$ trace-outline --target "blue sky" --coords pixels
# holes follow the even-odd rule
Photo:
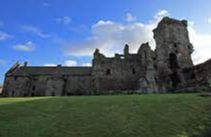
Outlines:
[[[190,36],[196,51],[193,56],[194,62],[199,63],[208,59],[211,51],[211,8],[210,10],[211,1],[207,0],[202,1],[194,0],[109,0],[37,0],[0,0],[0,83],[3,82],[5,72],[17,61],[28,61],[30,65],[40,65],[38,66],[61,64],[69,66],[77,65],[84,66],[89,66],[92,59],[92,54],[96,48],[99,48],[105,55],[110,56],[115,52],[121,52],[125,42],[130,44],[131,52],[135,52],[140,44],[143,42],[150,41],[153,49],[154,45],[151,30],[156,27],[157,23],[162,17],[167,15],[179,19],[187,19],[190,21],[189,26]]]

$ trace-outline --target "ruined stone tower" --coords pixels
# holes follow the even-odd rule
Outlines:
[[[162,19],[162,20],[158,25],[158,27],[153,31],[154,33],[154,38],[156,42],[156,48],[155,52],[156,56],[156,65],[158,77],[160,90],[164,91],[179,88],[179,87],[184,85],[187,81],[183,73],[183,70],[188,68],[192,68],[193,66],[192,60],[191,57],[191,53],[193,52],[193,48],[191,43],[190,42],[187,27],[187,21],[185,20],[180,21],[178,20],[172,19],[168,17],[166,17]]]

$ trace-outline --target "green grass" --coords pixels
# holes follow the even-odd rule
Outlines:
[[[211,98],[207,97],[207,98],[200,97],[196,94],[158,94],[154,95],[131,95],[109,96],[92,96],[70,97],[50,97],[28,98],[0,98],[0,137],[179,137],[194,136],[190,134],[197,134],[207,128],[206,125],[210,119],[211,113]]]

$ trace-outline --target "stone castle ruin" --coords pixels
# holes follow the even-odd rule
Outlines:
[[[55,96],[78,95],[92,95],[101,94],[124,93],[152,93],[169,92],[193,90],[203,86],[209,86],[210,76],[209,70],[211,69],[211,60],[199,65],[194,66],[191,57],[194,48],[190,42],[187,27],[187,21],[182,19],[182,21],[169,18],[170,17],[164,17],[158,25],[156,29],[153,30],[156,44],[156,48],[153,52],[147,42],[141,45],[136,54],[131,54],[129,51],[129,46],[125,44],[124,54],[115,54],[115,56],[111,58],[105,57],[97,48],[95,51],[92,67],[64,67],[60,65],[53,67],[35,67],[27,66],[27,62],[22,65],[17,63],[6,73],[3,91],[3,96]]]

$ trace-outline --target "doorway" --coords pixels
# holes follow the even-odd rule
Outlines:
[[[170,53],[169,56],[169,64],[171,69],[178,69],[179,67],[177,57],[178,56],[174,53]]]

